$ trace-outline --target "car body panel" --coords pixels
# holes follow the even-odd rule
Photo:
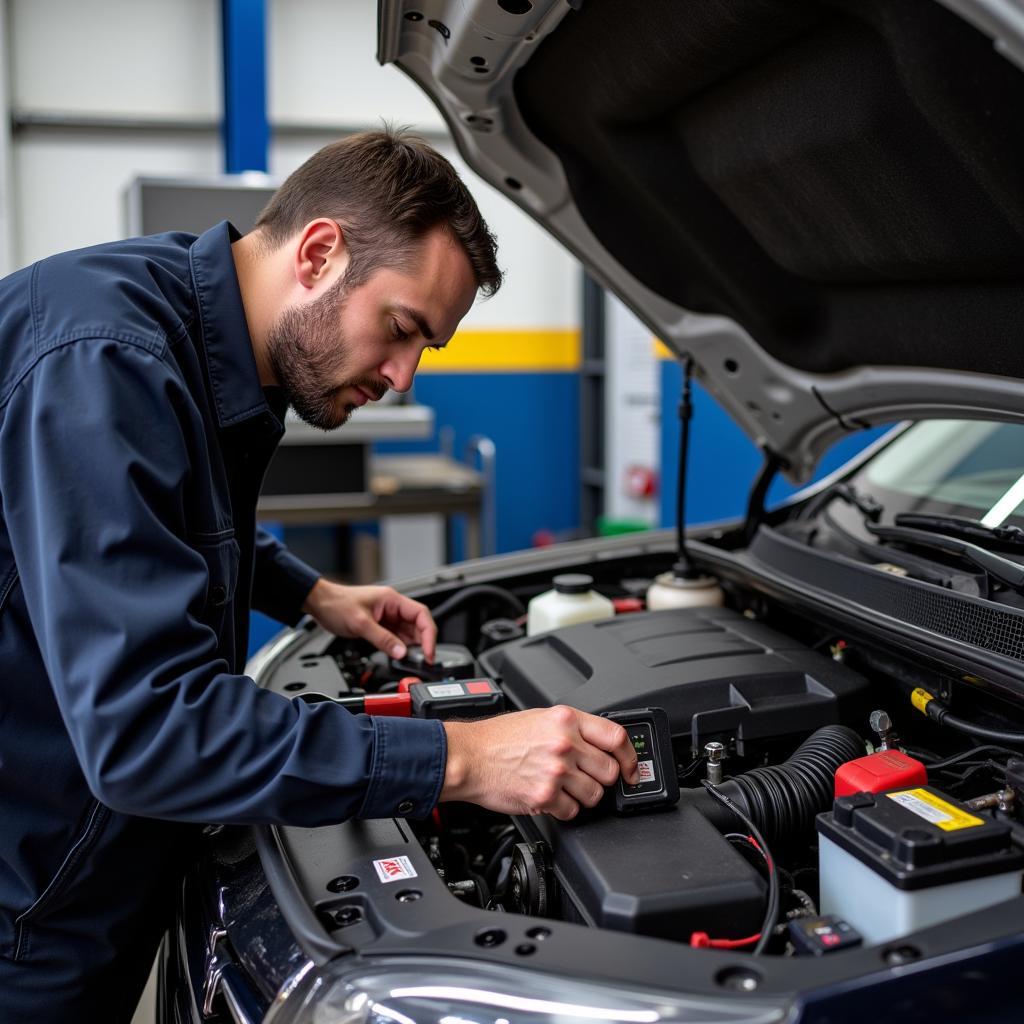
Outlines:
[[[806,255],[814,246],[804,238],[810,199],[800,207],[800,225],[757,224],[757,201],[739,211],[735,253],[723,241],[703,296],[698,257],[691,258],[695,306],[666,297],[674,278],[667,271],[660,287],[652,285],[659,264],[673,262],[695,210],[679,198],[681,225],[668,232],[639,219],[634,240],[628,227],[638,182],[622,178],[619,195],[623,210],[617,221],[597,228],[602,203],[592,198],[588,219],[576,194],[595,165],[582,164],[575,183],[565,167],[571,146],[556,154],[557,133],[571,123],[575,98],[604,76],[613,84],[644,56],[624,47],[623,65],[615,68],[606,49],[593,56],[601,69],[583,84],[548,67],[531,94],[532,68],[559,37],[587,19],[621,17],[621,39],[628,40],[639,12],[610,2],[509,4],[519,15],[482,0],[475,2],[381,3],[378,60],[398,65],[437,103],[466,162],[576,254],[597,280],[618,295],[678,356],[694,358],[698,377],[757,445],[778,455],[789,478],[805,481],[828,444],[854,429],[901,419],[947,416],[1020,420],[1024,413],[1024,356],[1013,340],[1022,318],[1006,314],[1024,302],[1024,207],[1012,196],[992,218],[993,232],[1006,226],[1007,244],[989,254],[984,240],[954,256],[955,245],[933,237],[905,256],[905,265],[890,269],[869,262],[855,272],[842,266],[842,243],[821,267]],[[1017,3],[917,0],[912,10],[935,24],[936,40],[956,29],[948,23],[961,17],[967,61],[983,59],[988,77],[964,106],[984,110],[986,86],[1024,79],[1024,12]],[[949,166],[998,163],[1004,149],[1007,165],[997,169],[1003,192],[1021,162],[1021,133],[993,125],[991,139],[981,131],[964,154],[939,147]],[[864,201],[864,225],[846,225],[852,236],[872,218],[884,220],[930,185],[910,180],[899,184],[899,197]],[[957,105],[938,98],[920,112],[911,82],[906,114],[886,131],[938,121]],[[956,87],[971,88],[963,73],[942,64],[958,47],[946,41],[947,50],[926,69],[931,76],[958,75]],[[761,276],[779,273],[779,290],[793,288],[793,310],[771,310],[773,285]],[[815,5],[735,3],[722,16],[762,15],[755,8],[797,9]],[[729,184],[711,167],[693,179],[721,199]],[[709,244],[723,220],[693,227],[695,251]],[[922,200],[921,229],[939,235],[941,214]],[[743,231],[759,237],[756,268],[744,267]],[[558,110],[565,104],[569,111],[545,125],[549,146],[535,128],[545,109]],[[827,227],[836,228],[850,212],[833,197]],[[885,231],[872,225],[875,259],[888,252]],[[812,155],[797,167],[793,176],[825,173]],[[680,157],[680,166],[714,162],[713,151]],[[574,141],[575,145],[609,144],[600,128]],[[960,318],[941,344],[930,336],[952,318]],[[881,180],[899,165],[875,154]],[[654,253],[645,274],[635,271],[642,249]],[[1017,90],[1004,116],[1024,113]],[[665,47],[681,44],[666,22]],[[869,118],[885,119],[875,96]],[[743,288],[766,294],[744,303]],[[970,281],[983,265],[991,281]],[[930,273],[949,284],[930,289]],[[885,356],[871,365],[860,352]],[[581,41],[604,38],[578,31]],[[694,131],[682,137],[694,147]],[[948,300],[947,312],[933,308]]]

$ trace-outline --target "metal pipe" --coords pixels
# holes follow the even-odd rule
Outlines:
[[[471,466],[474,453],[478,457],[480,470],[484,480],[482,522],[483,520],[482,555],[495,554],[497,550],[496,477],[496,447],[494,441],[483,435],[473,435],[467,444],[466,451],[466,460]]]

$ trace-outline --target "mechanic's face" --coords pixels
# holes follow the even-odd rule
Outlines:
[[[411,268],[379,268],[363,283],[347,289],[344,275],[319,297],[307,303],[289,308],[279,317],[267,339],[267,352],[273,373],[299,417],[311,425],[328,431],[345,423],[353,409],[380,398],[389,390],[408,392],[424,348],[443,348],[474,301],[476,285],[465,251],[440,228],[427,235]]]

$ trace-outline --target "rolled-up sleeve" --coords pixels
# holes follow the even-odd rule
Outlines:
[[[231,673],[218,652],[217,634],[203,619],[210,590],[207,563],[189,540],[186,506],[195,429],[192,400],[159,345],[92,337],[57,347],[42,356],[12,391],[0,428],[0,492],[21,585],[50,682],[85,778],[98,799],[124,813],[179,820],[317,826],[356,816],[423,815],[435,804],[443,781],[446,752],[444,729],[437,721],[371,719],[328,703],[304,704],[260,688],[248,677]],[[279,550],[271,555],[300,590],[309,576]]]

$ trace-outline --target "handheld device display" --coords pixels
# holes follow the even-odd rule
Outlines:
[[[662,708],[636,708],[605,713],[603,716],[622,725],[626,729],[637,755],[640,772],[640,781],[632,786],[620,778],[611,789],[613,795],[615,812],[619,814],[632,814],[674,806],[679,801],[679,790],[667,713]]]

